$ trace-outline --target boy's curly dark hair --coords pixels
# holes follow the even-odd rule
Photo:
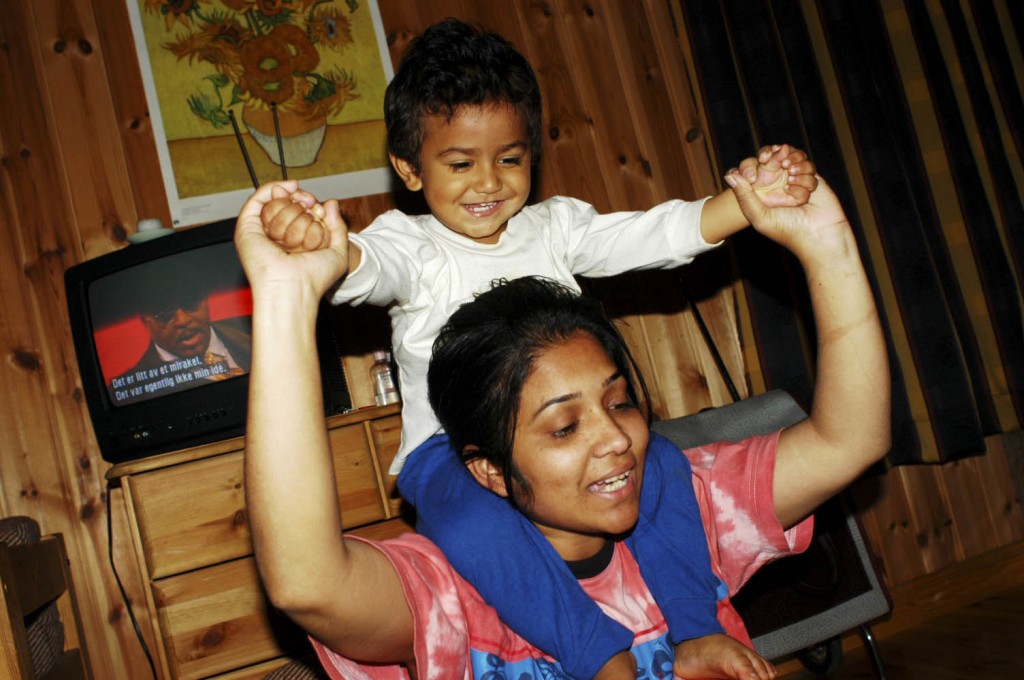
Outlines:
[[[509,105],[519,112],[526,125],[533,164],[540,159],[542,110],[540,89],[533,70],[526,58],[508,41],[502,37],[456,19],[450,18],[431,26],[411,41],[405,51],[400,65],[385,94],[384,109],[389,153],[412,164],[418,173],[421,169],[420,158],[424,134],[422,120],[424,116],[441,115],[450,120],[462,105]]]

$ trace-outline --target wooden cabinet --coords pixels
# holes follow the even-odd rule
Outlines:
[[[121,483],[133,547],[146,588],[146,597],[158,644],[153,656],[165,678],[257,677],[290,656],[309,649],[303,633],[284,616],[271,609],[261,589],[254,559],[244,497],[243,462],[244,439],[240,438],[116,465],[108,473],[108,479]],[[399,406],[392,405],[335,416],[327,421],[339,502],[345,529],[375,539],[386,538],[412,529],[400,515],[401,505],[387,471],[398,447],[400,432]]]

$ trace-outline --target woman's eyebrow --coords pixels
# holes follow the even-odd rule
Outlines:
[[[541,405],[534,413],[531,418],[531,421],[535,420],[544,410],[551,406],[569,401],[581,397],[581,392],[574,392],[555,397],[544,402]]]
[[[535,420],[544,410],[551,406],[582,397],[580,392],[573,392],[555,397],[544,402],[540,406],[531,417],[531,421]],[[622,371],[617,371],[602,382],[602,387],[606,387],[619,380],[624,378]]]

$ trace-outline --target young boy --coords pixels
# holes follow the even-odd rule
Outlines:
[[[700,202],[669,201],[648,211],[599,215],[590,204],[559,196],[527,207],[532,167],[540,159],[541,104],[539,87],[528,61],[506,40],[453,19],[431,27],[410,44],[384,99],[389,155],[396,172],[411,191],[422,191],[431,215],[412,216],[390,210],[348,241],[347,275],[332,296],[333,303],[388,305],[403,396],[403,442],[391,470],[404,497],[417,508],[417,530],[431,538],[518,634],[559,660],[572,677],[630,677],[631,632],[602,613],[531,524],[472,480],[439,428],[428,402],[426,375],[433,340],[450,313],[496,279],[540,274],[579,289],[573,276],[609,276],[634,269],[678,267],[748,224],[730,190]],[[676,650],[676,674],[720,678],[731,647],[740,644],[722,634],[716,616],[718,578],[712,572],[698,508],[694,496],[664,493],[661,481],[690,474],[688,460],[666,441],[653,437],[645,470],[640,521],[630,540],[644,576],[665,615]],[[321,205],[291,181],[276,186],[261,215],[267,234],[288,250],[317,249],[331,244],[324,222],[341,224],[336,200]],[[740,165],[768,208],[801,205],[816,185],[813,166],[803,153],[784,146],[767,149]],[[616,480],[588,480],[588,492],[614,495]],[[553,436],[572,436],[569,424]],[[546,570],[534,567],[543,558]]]

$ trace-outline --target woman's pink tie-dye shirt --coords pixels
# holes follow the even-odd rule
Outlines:
[[[547,680],[566,677],[557,662],[533,647],[505,626],[469,583],[460,577],[433,544],[421,536],[410,534],[374,545],[388,557],[401,579],[414,618],[416,675],[411,676],[405,667],[361,664],[335,653],[312,640],[322,663],[331,678],[349,680],[389,680],[416,677],[420,680]],[[692,467],[694,488],[706,529],[713,567],[721,582],[718,616],[726,632],[749,645],[749,637],[729,598],[760,566],[779,557],[806,550],[814,531],[811,518],[784,532],[775,515],[772,485],[778,433],[734,443],[719,443],[686,451]],[[599,575],[580,582],[605,612],[635,632],[633,651],[643,678],[671,677],[673,650],[664,618],[653,600],[626,545],[620,542],[608,567]],[[495,559],[515,559],[502,553],[500,546],[495,546]]]

